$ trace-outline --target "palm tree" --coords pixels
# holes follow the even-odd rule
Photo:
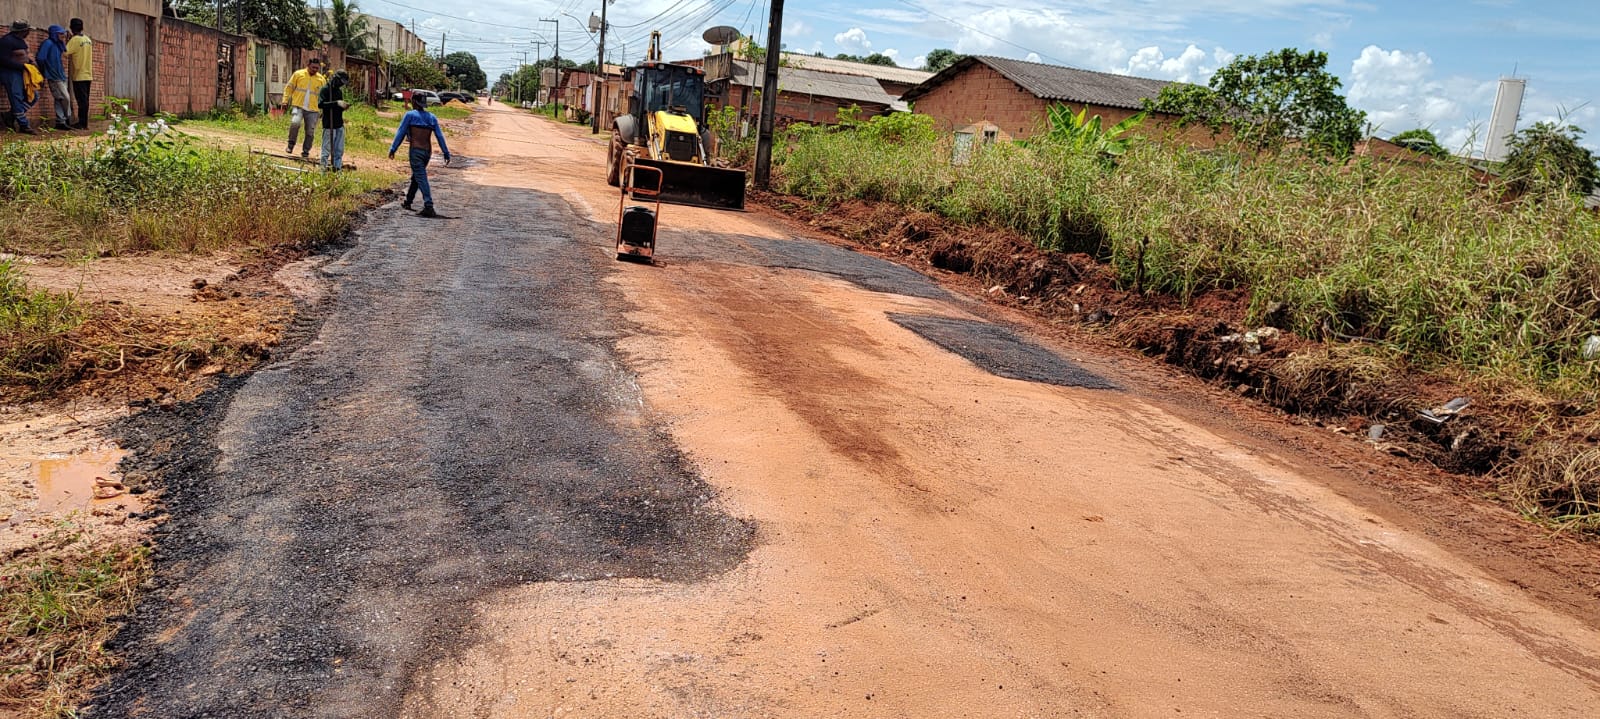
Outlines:
[[[329,10],[331,42],[344,48],[349,55],[366,56],[372,48],[369,44],[369,24],[367,18],[362,14],[355,0],[331,0],[331,6]]]

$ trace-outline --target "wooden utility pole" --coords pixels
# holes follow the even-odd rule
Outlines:
[[[559,51],[559,18],[555,19],[541,19],[540,22],[552,22],[555,27],[555,37],[553,42],[554,50],[554,75],[555,79],[551,92],[554,97],[554,108],[556,120],[561,120],[560,90],[561,86],[561,63]]]
[[[775,113],[779,91],[778,71],[781,53],[781,33],[783,0],[772,0],[767,37],[768,46],[762,93],[762,98],[755,163],[755,185],[764,190],[769,188]]]

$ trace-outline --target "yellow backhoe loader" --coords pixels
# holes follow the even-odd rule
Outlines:
[[[713,166],[716,140],[704,124],[704,71],[696,67],[661,62],[656,38],[652,36],[652,47],[645,61],[624,71],[624,83],[628,90],[628,112],[615,118],[608,156],[607,183],[618,186],[628,163],[660,169],[660,200],[664,202],[727,209],[744,209],[746,174],[743,170]]]

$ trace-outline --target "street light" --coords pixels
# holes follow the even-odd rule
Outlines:
[[[561,65],[559,49],[559,19],[541,19],[540,22],[552,22],[555,26],[555,37],[553,42],[554,48],[554,59],[555,81],[553,84],[552,90],[555,96],[554,103],[554,109],[558,120],[560,116],[560,109]]]

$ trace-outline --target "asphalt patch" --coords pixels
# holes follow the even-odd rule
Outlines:
[[[890,313],[890,319],[950,352],[961,356],[994,375],[1020,380],[1094,389],[1117,389],[1115,385],[1045,348],[1029,341],[1008,328],[985,322],[937,316]]]
[[[817,241],[775,239],[723,233],[693,233],[678,231],[663,231],[657,246],[657,255],[665,259],[704,260],[808,271],[834,276],[870,291],[937,300],[952,299],[951,295],[925,275],[896,263]]]
[[[615,342],[633,331],[623,319],[632,307],[604,277],[618,266],[602,251],[610,240],[556,196],[524,190],[470,186],[456,177],[436,183],[436,193],[465,216],[447,232],[388,205],[371,214],[351,249],[322,270],[338,280],[334,295],[298,319],[298,346],[247,378],[232,378],[194,403],[140,414],[120,434],[161,486],[164,512],[153,586],[114,645],[127,664],[94,698],[88,716],[180,719],[206,717],[394,717],[419,674],[474,642],[473,608],[501,591],[530,583],[632,577],[689,582],[719,574],[743,561],[754,541],[754,527],[723,512],[706,485],[647,408]]]

